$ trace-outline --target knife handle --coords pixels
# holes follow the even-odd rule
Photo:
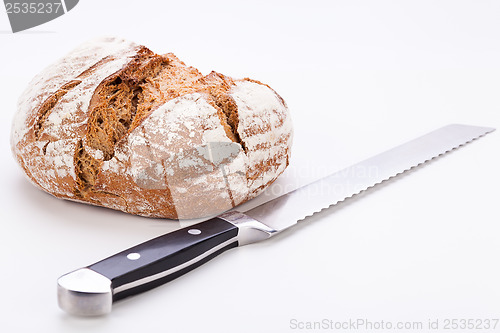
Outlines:
[[[217,217],[212,219],[160,236],[121,252],[89,266],[64,275],[58,281],[58,299],[60,307],[70,313],[80,315],[95,315],[104,314],[110,311],[112,302],[153,288],[176,278],[203,264],[221,253],[238,245],[238,226]]]
[[[121,252],[89,266],[69,273],[60,277],[58,281],[58,302],[60,307],[69,313],[79,315],[101,315],[110,312],[113,302],[132,295],[151,289],[174,279],[199,266],[225,251],[238,246],[266,239],[273,235],[276,231],[238,212],[230,212],[200,223],[160,236]]]

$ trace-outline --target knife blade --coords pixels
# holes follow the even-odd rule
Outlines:
[[[221,253],[232,248],[265,240],[291,227],[303,219],[398,175],[487,134],[495,130],[493,128],[454,124],[443,127],[427,134],[290,192],[245,212],[230,211],[208,220],[158,237],[121,252],[84,268],[78,269],[62,276],[58,280],[58,303],[61,309],[71,314],[87,316],[102,315],[110,312],[114,301],[151,289],[174,279],[201,265]]]

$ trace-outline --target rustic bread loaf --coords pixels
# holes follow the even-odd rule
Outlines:
[[[251,79],[236,80],[215,72],[203,76],[197,69],[187,66],[172,54],[159,55],[142,46],[118,38],[103,38],[86,43],[46,69],[34,78],[20,99],[11,134],[11,144],[14,155],[28,177],[35,185],[57,197],[111,208],[138,215],[169,218],[191,218],[213,215],[231,208],[256,196],[274,181],[284,170],[288,164],[292,139],[292,126],[287,106],[281,97],[267,85]]]

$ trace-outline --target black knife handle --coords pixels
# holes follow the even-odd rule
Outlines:
[[[85,268],[74,271],[59,278],[58,283],[58,301],[61,308],[72,314],[81,315],[100,315],[111,311],[111,302],[151,289],[174,279],[186,273],[199,266],[225,251],[238,246],[238,227],[234,224],[220,218],[215,218],[184,228],[175,231],[150,240],[109,257]]]
[[[151,289],[176,278],[203,264],[221,253],[238,245],[237,237],[238,228],[234,225],[217,217],[189,227],[177,230],[145,242],[107,258],[92,265],[88,268],[106,277],[112,282],[111,286],[113,290],[113,301]]]
[[[126,297],[151,289],[174,279],[205,263],[219,254],[231,248],[260,241],[268,238],[277,233],[277,231],[250,217],[238,212],[229,212],[206,221],[158,237],[128,249],[89,266],[69,273],[60,277],[58,281],[58,301],[61,308],[69,313],[79,315],[101,315],[110,312],[113,302]]]

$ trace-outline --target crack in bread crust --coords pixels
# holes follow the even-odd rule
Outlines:
[[[101,168],[102,162],[92,157],[89,153],[85,151],[82,140],[79,140],[77,145],[75,149],[74,158],[75,172],[77,177],[76,184],[77,185],[74,191],[74,193],[77,197],[84,198],[86,197],[88,193],[96,183],[96,179]]]
[[[38,140],[42,131],[43,131],[43,126],[48,117],[57,103],[72,89],[79,85],[82,81],[84,79],[94,73],[99,67],[115,58],[108,56],[103,58],[88,68],[78,75],[75,79],[68,82],[61,86],[57,91],[52,94],[42,103],[38,109],[37,114],[38,114],[37,119],[35,122],[34,129],[35,140]]]
[[[64,95],[65,95],[73,88],[80,84],[82,80],[73,80],[63,85],[60,89],[59,89],[51,95],[42,103],[37,111],[38,115],[37,119],[35,123],[34,136],[35,134],[35,140],[38,140],[40,138],[40,134],[43,130],[43,125],[54,107]]]
[[[155,104],[145,102],[146,91],[143,87],[149,78],[154,77],[167,65],[167,59],[152,52],[143,46],[137,54],[123,69],[104,80],[96,89],[89,104],[89,116],[87,132],[87,143],[90,147],[103,151],[105,161],[110,160],[114,155],[114,147],[134,126],[150,112]]]
[[[240,144],[246,153],[246,147],[237,130],[239,122],[238,109],[236,103],[229,93],[231,87],[235,85],[233,79],[222,74],[213,71],[209,74],[199,80],[205,85],[205,89],[210,97],[210,101],[212,105],[222,112],[219,116],[224,115],[221,117],[221,121],[227,135],[232,141]]]

